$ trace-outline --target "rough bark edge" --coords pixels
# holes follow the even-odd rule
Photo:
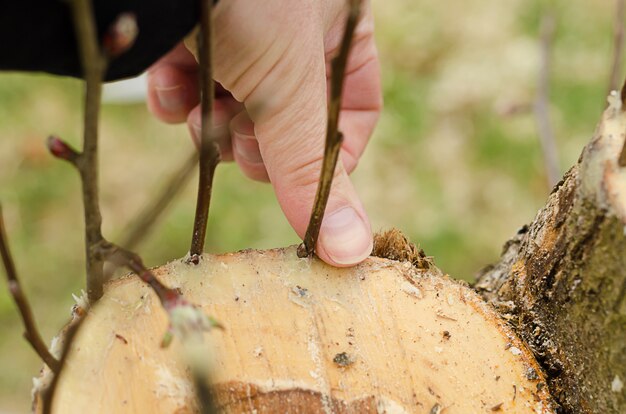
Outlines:
[[[522,339],[528,344],[547,375],[551,394],[555,395],[564,413],[620,412],[626,408],[626,393],[622,382],[626,372],[626,310],[624,304],[626,289],[626,235],[624,230],[626,206],[624,200],[626,177],[618,164],[619,151],[626,135],[626,117],[616,93],[609,97],[609,105],[590,143],[585,147],[577,164],[568,171],[549,196],[546,206],[539,211],[531,225],[525,226],[505,244],[500,262],[483,270],[474,288],[507,319]]]

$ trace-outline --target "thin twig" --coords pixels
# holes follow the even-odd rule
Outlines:
[[[212,110],[215,90],[212,74],[212,57],[213,53],[211,16],[212,0],[201,0],[201,9],[200,30],[198,36],[200,76],[201,100],[201,128],[198,193],[190,252],[191,262],[197,263],[203,251],[208,220],[208,215],[211,197],[214,173],[220,158],[219,150],[216,142],[212,137]]]
[[[346,67],[355,29],[357,25],[360,13],[361,0],[349,0],[349,11],[339,53],[331,62],[331,86],[324,155],[319,182],[310,219],[303,242],[298,248],[298,257],[310,257],[314,252],[329,196],[343,137],[342,133],[338,129],[339,117],[342,100],[342,93]]]
[[[38,330],[28,301],[22,289],[10,250],[6,233],[2,211],[2,207],[0,205],[0,253],[6,273],[9,290],[17,306],[25,328],[24,337],[47,366],[55,373],[59,371],[60,364],[58,360],[51,355]]]
[[[159,195],[153,200],[138,214],[136,219],[131,221],[130,229],[121,238],[120,245],[129,250],[133,250],[148,234],[153,225],[185,186],[198,164],[198,153],[195,150],[171,176],[168,181],[163,187]]]
[[[167,287],[144,265],[142,260],[138,255],[123,248],[103,240],[94,247],[93,250],[100,260],[104,260],[109,261],[118,266],[126,267],[138,276],[143,281],[151,287],[158,297],[161,303],[166,310],[170,309],[184,301],[181,295],[176,290]]]
[[[99,48],[93,13],[90,0],[72,0],[71,5],[86,85],[84,124],[83,151],[79,153],[57,137],[50,137],[47,143],[52,154],[69,162],[79,171],[82,183],[85,220],[87,267],[87,284],[88,294],[91,304],[102,296],[104,280],[103,263],[109,261],[121,266],[127,267],[136,274],[153,289],[170,317],[170,326],[169,337],[173,331],[183,335],[198,334],[220,325],[208,317],[199,309],[186,302],[177,290],[166,287],[143,263],[140,256],[106,241],[101,232],[101,224],[102,220],[99,208],[98,185],[98,118],[100,106],[101,85],[106,66],[106,56],[115,57],[131,46],[137,33],[135,26],[133,29],[134,15],[124,14],[115,21],[107,34],[103,52]],[[58,369],[49,388],[43,395],[44,414],[51,412],[56,387],[74,338],[84,318],[84,316],[67,329],[64,347]],[[210,122],[213,89],[213,84],[210,75],[210,66],[205,63],[203,69],[209,68],[208,86],[203,86],[203,139],[208,137],[211,125],[206,120],[207,114]],[[200,158],[210,152],[210,147],[204,143]],[[203,15],[210,14],[210,4],[203,3]]]
[[[42,414],[51,414],[54,397],[63,368],[66,366],[66,362],[73,342],[81,326],[85,319],[84,315],[71,322],[67,329],[63,340],[64,342],[60,360],[59,363],[59,370],[55,373],[49,386],[42,393]]]
[[[91,0],[71,0],[71,6],[85,82],[83,148],[75,164],[80,172],[84,210],[87,282],[87,291],[90,302],[95,302],[102,296],[104,283],[103,264],[92,251],[92,247],[102,240],[101,226],[102,220],[99,208],[98,177],[98,127],[102,82],[106,66],[104,56],[100,50]]]
[[[549,98],[550,76],[551,52],[555,28],[555,21],[552,15],[547,14],[542,18],[541,25],[541,52],[540,67],[537,86],[537,92],[534,109],[538,133],[544,157],[544,162],[549,188],[553,186],[559,181],[560,177],[557,147],[549,115]]]
[[[613,61],[612,59],[611,71],[609,79],[609,84],[608,93],[618,88],[620,83],[622,63],[624,51],[624,27],[626,15],[626,0],[616,0],[616,8],[614,22]]]

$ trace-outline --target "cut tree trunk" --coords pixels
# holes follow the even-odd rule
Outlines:
[[[626,243],[626,169],[618,164],[626,134],[626,116],[620,98],[614,95],[593,139],[575,166],[565,175],[531,225],[525,227],[506,245],[500,262],[484,271],[474,289],[446,277],[398,233],[392,232],[376,239],[375,256],[353,269],[334,269],[315,259],[297,259],[295,249],[243,252],[219,256],[206,255],[197,267],[178,261],[154,270],[167,285],[179,288],[187,299],[218,319],[227,330],[209,333],[206,354],[212,355],[211,382],[217,407],[228,413],[322,412],[327,413],[467,413],[490,412],[523,413],[626,413]],[[167,328],[167,316],[150,289],[133,276],[109,282],[102,299],[89,311],[72,347],[54,399],[55,413],[198,412],[194,384],[177,339],[168,350],[158,347]]]
[[[316,259],[298,259],[294,248],[265,251],[247,251],[219,256],[206,255],[197,267],[178,260],[154,271],[166,284],[180,289],[186,298],[223,323],[225,330],[208,333],[206,353],[212,355],[211,374],[217,408],[226,413],[471,413],[487,412],[526,413],[553,413],[544,377],[530,352],[495,312],[468,286],[445,277],[413,247],[395,252],[388,245],[380,246],[390,256],[408,260],[403,262],[373,257],[353,269],[335,269]],[[53,413],[185,413],[198,411],[192,378],[182,360],[180,343],[176,338],[168,350],[159,347],[168,324],[166,315],[152,291],[135,277],[129,276],[107,284],[104,296],[88,313],[72,347],[55,396]]]
[[[555,187],[545,207],[539,211],[533,222],[521,229],[515,237],[506,244],[500,262],[484,270],[475,287],[487,301],[495,305],[501,315],[508,319],[522,338],[530,347],[547,375],[550,391],[566,413],[626,413],[626,391],[623,386],[626,376],[626,169],[620,166],[618,160],[624,144],[626,131],[626,114],[617,93],[609,97],[610,106],[604,113],[593,139],[585,148],[578,162]]]

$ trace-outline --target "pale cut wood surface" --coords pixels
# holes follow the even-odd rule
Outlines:
[[[354,269],[334,269],[315,259],[297,259],[294,248],[266,251],[247,251],[219,256],[206,255],[197,267],[177,261],[156,269],[157,274],[167,285],[180,288],[186,298],[217,318],[227,329],[207,334],[207,353],[213,356],[212,379],[217,386],[218,402],[226,412],[446,413],[546,413],[550,412],[543,377],[528,350],[470,288],[439,275],[437,270],[419,270],[409,264],[373,257]],[[60,380],[54,407],[56,413],[184,413],[197,411],[187,369],[179,360],[180,345],[176,338],[170,349],[162,350],[159,345],[167,326],[167,317],[151,290],[136,278],[128,276],[108,284],[104,297],[89,313],[73,347],[70,361]]]

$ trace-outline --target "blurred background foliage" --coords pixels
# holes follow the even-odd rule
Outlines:
[[[615,2],[513,0],[505,1],[466,0],[462,1],[374,0],[378,41],[383,69],[385,108],[375,135],[353,177],[376,230],[397,226],[435,258],[436,264],[454,277],[470,280],[481,267],[497,259],[502,244],[542,206],[549,192],[532,109],[539,67],[539,27],[542,16],[550,12],[556,19],[551,75],[550,113],[559,152],[561,174],[575,162],[584,144],[591,138],[605,101],[612,56]],[[78,177],[69,166],[50,157],[44,147],[45,137],[53,132],[78,146],[80,134],[80,84],[74,80],[38,75],[0,73],[0,192],[15,259],[44,337],[49,339],[64,325],[73,302],[71,295],[83,288],[82,219]],[[162,125],[148,114],[143,104],[106,104],[102,116],[101,187],[105,234],[114,241],[193,149],[185,126]],[[207,251],[224,252],[247,248],[268,248],[298,243],[297,237],[283,217],[270,186],[249,181],[231,164],[218,167],[208,234]],[[3,287],[0,292],[0,412],[28,412],[31,379],[41,365],[21,336],[22,329],[13,303]],[[188,185],[150,237],[138,250],[150,266],[183,256],[188,248],[195,202],[195,180]]]

